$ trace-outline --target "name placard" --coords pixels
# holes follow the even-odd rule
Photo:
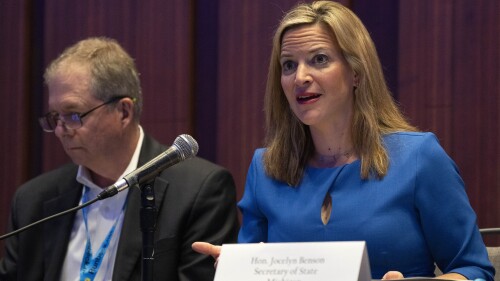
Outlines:
[[[279,243],[231,244],[226,244],[222,246],[214,281],[330,281],[334,280],[351,281],[371,281],[371,275],[365,242],[313,242]]]

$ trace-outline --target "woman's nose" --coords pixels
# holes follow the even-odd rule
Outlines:
[[[312,78],[310,74],[309,68],[304,64],[299,64],[297,67],[295,78],[295,82],[297,86],[302,86],[312,82]]]

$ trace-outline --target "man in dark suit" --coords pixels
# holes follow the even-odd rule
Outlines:
[[[142,105],[142,97],[138,75],[133,60],[116,41],[106,38],[88,38],[66,49],[47,69],[44,77],[49,89],[49,113],[39,119],[44,131],[54,132],[73,162],[31,180],[18,189],[12,202],[9,230],[14,230],[92,199],[104,189],[167,149],[144,133],[139,123]],[[36,226],[7,239],[5,255],[0,262],[0,280],[141,280],[142,252],[142,234],[140,226],[141,192],[138,188],[128,188],[114,196],[97,202],[83,209]],[[151,183],[154,188],[157,213],[154,249],[154,280],[186,280],[196,281],[213,280],[214,272],[213,259],[193,252],[190,245],[195,241],[209,241],[214,244],[231,243],[236,241],[238,227],[234,181],[229,172],[221,167],[200,158],[196,157],[181,162],[163,171]]]

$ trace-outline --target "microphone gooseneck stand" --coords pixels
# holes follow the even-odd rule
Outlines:
[[[102,198],[97,197],[85,203],[72,208],[67,210],[50,216],[20,228],[16,230],[0,236],[0,240],[3,240],[7,238],[15,235],[28,229],[37,225],[56,218],[70,213],[79,210],[96,202],[97,201],[102,200]]]
[[[140,223],[142,234],[142,281],[153,281],[154,247],[154,235],[156,228],[156,223],[157,209],[155,205],[155,197],[154,190],[151,184],[140,185],[141,195]]]

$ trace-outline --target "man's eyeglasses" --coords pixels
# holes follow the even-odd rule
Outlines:
[[[50,112],[39,118],[39,122],[42,128],[46,132],[54,132],[57,126],[59,120],[61,120],[64,126],[69,129],[76,129],[81,128],[83,124],[82,119],[89,114],[99,108],[112,103],[120,100],[124,98],[130,98],[127,96],[116,96],[105,102],[91,109],[84,113],[78,113],[60,114],[56,112]]]

